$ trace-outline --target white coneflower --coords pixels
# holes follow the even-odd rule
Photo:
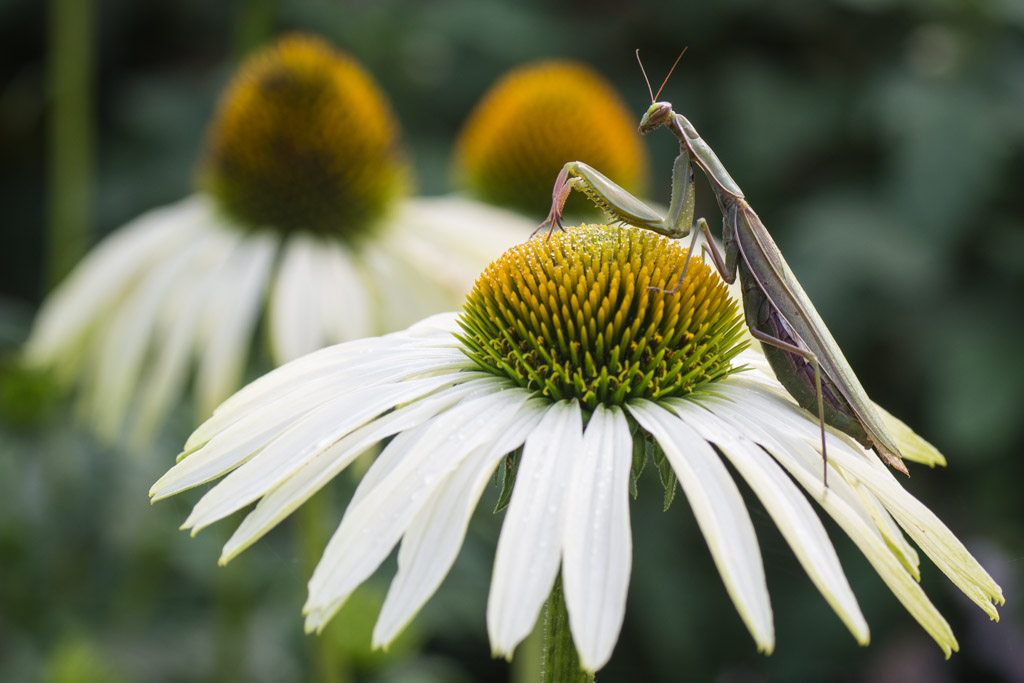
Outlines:
[[[85,418],[105,437],[114,438],[128,423],[137,437],[152,433],[193,376],[197,407],[203,417],[239,386],[260,317],[264,315],[272,360],[280,364],[331,343],[394,331],[430,314],[456,307],[484,265],[533,227],[531,222],[499,211],[448,198],[408,199],[409,171],[389,104],[368,75],[354,60],[315,38],[292,36],[249,59],[230,86],[211,125],[199,175],[201,191],[179,203],[146,213],[105,240],[46,301],[25,351],[30,364],[53,367],[64,384],[78,386]]]
[[[793,402],[754,350],[746,349],[736,301],[713,271],[695,259],[677,294],[649,290],[676,282],[686,253],[676,242],[633,228],[587,226],[513,247],[483,273],[460,314],[438,315],[395,334],[331,346],[279,368],[239,391],[193,434],[178,462],[150,491],[155,500],[224,477],[198,501],[184,526],[194,532],[256,502],[222,551],[223,564],[261,537],[363,453],[386,442],[359,486],[309,583],[306,629],[319,631],[400,542],[397,570],[373,633],[375,646],[389,643],[436,590],[456,558],[473,511],[496,468],[503,465],[511,495],[497,546],[486,623],[494,653],[508,655],[530,633],[560,571],[569,625],[583,669],[595,671],[609,661],[622,624],[631,569],[630,487],[650,452],[673,492],[678,478],[728,592],[761,652],[774,648],[772,610],[755,529],[727,461],[754,491],[817,587],[860,644],[868,642],[868,628],[826,532],[811,504],[816,501],[855,543],[891,590],[947,654],[958,647],[950,628],[920,588],[918,557],[901,528],[955,584],[995,619],[1001,590],[939,519],[900,485],[874,453],[834,430],[828,433],[828,488],[823,485],[818,421]],[[934,460],[929,446],[904,427],[899,434],[906,456]]]

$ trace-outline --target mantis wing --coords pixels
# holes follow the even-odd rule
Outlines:
[[[765,294],[804,344],[816,357],[822,369],[846,399],[871,441],[885,460],[896,469],[907,473],[900,451],[839,347],[760,220],[745,201],[740,200],[729,213],[734,221],[734,229],[739,249],[751,272]]]

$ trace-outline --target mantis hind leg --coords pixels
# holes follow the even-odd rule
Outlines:
[[[818,415],[820,428],[823,465],[823,482],[826,488],[828,487],[827,476],[828,460],[826,446],[826,437],[824,407],[821,379],[821,370],[816,355],[812,352],[790,343],[772,336],[758,329],[748,326],[751,335],[759,341],[804,358],[814,368],[816,396],[818,408]]]

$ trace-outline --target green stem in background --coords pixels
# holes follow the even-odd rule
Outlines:
[[[93,82],[93,0],[51,0],[49,23],[49,84],[51,99],[50,130],[50,182],[48,241],[46,270],[47,284],[51,287],[64,277],[83,254],[89,240],[92,212],[93,137],[94,133],[92,90]]]
[[[236,59],[242,59],[252,51],[265,43],[274,32],[275,19],[277,14],[277,0],[242,0],[238,5],[235,15],[233,39],[233,53]]]
[[[531,633],[517,648],[511,663],[510,672],[511,683],[536,683],[539,663],[542,658],[542,650],[544,643],[544,619],[542,614]]]
[[[297,509],[294,514],[295,528],[303,572],[306,577],[311,576],[321,557],[332,529],[325,520],[337,519],[331,514],[329,492],[325,489],[316,494]],[[332,640],[325,634],[320,635],[310,634],[307,638],[312,659],[312,680],[322,683],[349,683],[352,679],[351,667],[344,653],[331,646]]]
[[[251,583],[238,579],[239,566],[219,567],[215,575],[214,592],[216,611],[216,658],[214,668],[214,680],[232,680],[246,670],[246,632],[252,615],[251,602],[254,598]]]
[[[543,642],[538,680],[544,683],[594,683],[594,675],[582,670],[577,652],[571,635],[568,617],[559,576],[545,605],[542,617],[544,625],[543,630]]]

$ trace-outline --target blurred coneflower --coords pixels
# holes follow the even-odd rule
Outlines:
[[[128,423],[135,437],[149,437],[192,380],[198,411],[203,417],[240,385],[259,321],[263,317],[272,362],[283,363],[328,344],[399,329],[426,315],[457,306],[482,266],[520,237],[530,222],[487,207],[462,204],[450,198],[410,198],[411,174],[394,114],[370,75],[352,58],[314,37],[289,36],[247,60],[227,89],[210,128],[199,170],[199,192],[175,204],[146,213],[111,235],[93,251],[44,303],[25,351],[30,365],[54,368],[62,384],[78,388],[83,416],[107,440],[120,435]]]
[[[508,73],[483,97],[463,126],[455,151],[455,181],[477,198],[490,203],[520,211],[531,216],[544,216],[550,206],[552,185],[560,169],[568,161],[577,160],[593,165],[632,193],[642,195],[646,189],[648,166],[646,150],[636,132],[636,118],[609,84],[591,68],[573,61],[550,60],[523,66]],[[594,211],[583,197],[570,197],[567,212],[572,215]]]
[[[573,643],[583,670],[593,672],[609,661],[623,622],[632,556],[629,497],[646,462],[654,460],[669,501],[680,483],[727,590],[760,651],[774,649],[773,617],[758,541],[735,474],[755,493],[814,583],[859,643],[868,643],[868,628],[830,540],[810,501],[816,502],[855,543],[887,586],[948,655],[958,646],[948,625],[921,589],[918,557],[904,531],[960,589],[994,619],[1002,591],[942,522],[901,486],[873,452],[830,428],[825,488],[818,420],[797,405],[766,367],[762,353],[747,346],[739,306],[715,272],[695,258],[678,293],[659,291],[680,277],[686,249],[660,235],[627,227],[585,226],[513,247],[483,272],[460,314],[442,314],[388,336],[345,343],[300,358],[251,383],[223,404],[189,439],[177,463],[150,491],[155,500],[224,477],[198,501],[183,527],[197,531],[256,502],[222,551],[225,563],[277,525],[365,451],[387,444],[363,478],[309,583],[306,629],[318,632],[400,543],[398,569],[373,632],[375,646],[387,646],[433,594],[454,562],[475,506],[498,467],[505,483],[498,507],[507,501],[487,605],[487,626],[494,653],[508,656],[530,632],[549,594],[556,610],[563,592],[568,627],[550,637]],[[934,449],[894,419],[895,433],[908,459],[935,462]]]

